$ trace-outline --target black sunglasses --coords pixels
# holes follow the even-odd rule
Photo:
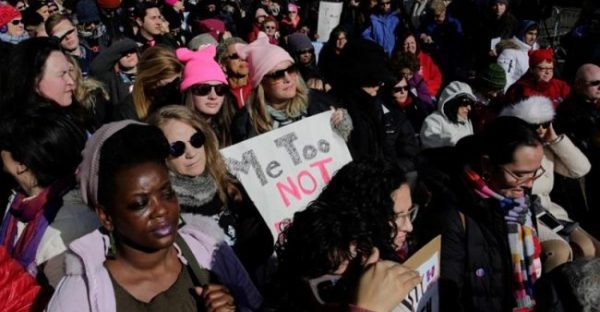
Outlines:
[[[588,84],[586,85],[593,86],[595,87],[600,85],[600,80],[597,80],[593,81],[585,82]]]
[[[286,73],[289,75],[298,73],[297,72],[297,68],[295,64],[293,64],[289,66],[289,67],[266,74],[265,75],[264,77],[274,80],[278,80],[284,78]]]
[[[204,96],[208,95],[214,88],[214,90],[217,96],[224,96],[227,91],[228,86],[224,84],[213,85],[207,84],[198,84],[191,87],[191,91],[193,95],[200,96]]]
[[[407,85],[408,86],[403,86],[393,87],[393,93],[401,92],[405,92],[409,91],[409,86]]]
[[[13,20],[12,19],[11,24],[17,26],[15,25],[23,24],[23,21],[19,19],[20,20]]]
[[[531,127],[535,130],[539,129],[541,126],[543,129],[547,129],[549,128],[552,121],[548,121],[548,122],[539,123],[535,124],[531,124]]]
[[[240,56],[236,53],[234,53],[227,56],[227,58],[231,60],[235,60],[240,59]]]
[[[175,158],[179,157],[184,154],[186,148],[186,144],[182,141],[176,141],[171,144],[169,148],[169,154]],[[195,148],[201,148],[204,144],[206,139],[204,133],[200,130],[196,130],[198,131],[191,136],[189,141],[191,145]]]

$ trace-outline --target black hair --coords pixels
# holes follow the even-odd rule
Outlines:
[[[21,106],[23,102],[32,103],[32,99],[36,94],[36,85],[44,70],[44,66],[50,54],[55,51],[63,53],[59,44],[56,38],[44,37],[32,38],[21,42],[12,49],[8,57],[8,63],[6,66],[6,71],[2,78],[3,83],[0,90],[3,90],[2,101],[3,106],[12,107]]]
[[[338,214],[343,210],[349,210],[358,215],[362,216],[369,225],[374,244],[380,251],[382,258],[396,260],[395,248],[400,246],[394,246],[393,242],[396,234],[395,214],[393,208],[394,204],[391,193],[407,182],[405,173],[395,162],[372,158],[366,158],[353,161],[340,169],[335,175],[316,200],[326,203],[340,202],[336,205],[329,205],[333,208],[339,208]]]
[[[457,117],[459,107],[464,104],[463,103],[463,102],[468,101],[474,103],[474,101],[465,95],[459,95],[449,100],[445,103],[443,107],[443,111],[446,116],[451,122],[455,123],[455,124],[459,122],[458,119],[458,115]]]
[[[85,144],[86,134],[69,115],[65,114],[58,108],[46,105],[30,109],[25,109],[19,112],[13,112],[4,116],[0,124],[0,149],[10,152],[14,160],[26,165],[35,177],[39,186],[45,187],[60,179],[74,175],[77,168],[82,159],[81,154]]]
[[[403,49],[395,49],[392,55],[391,62],[392,70],[396,73],[400,73],[403,68],[409,68],[413,72],[418,72],[421,66],[418,57],[412,53],[403,51]]]
[[[112,207],[114,202],[115,186],[115,178],[119,171],[126,169],[148,162],[153,162],[162,166],[167,170],[165,160],[168,156],[169,146],[168,142],[161,130],[157,127],[148,125],[132,124],[118,131],[105,141],[100,151],[100,157],[98,166],[98,203],[107,208]]]
[[[488,123],[481,136],[481,154],[489,157],[490,161],[493,165],[503,165],[513,162],[514,158],[514,154],[517,149],[522,146],[537,146],[542,145],[542,141],[535,131],[524,121],[516,117],[508,116],[501,116]]]
[[[143,22],[147,14],[147,10],[151,9],[156,8],[160,10],[160,8],[157,3],[149,2],[140,2],[135,5],[133,12],[133,16],[136,18],[140,18]]]

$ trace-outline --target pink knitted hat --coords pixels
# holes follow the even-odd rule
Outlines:
[[[262,8],[258,8],[255,13],[255,18],[257,18],[261,16],[265,16],[264,17],[268,16],[268,13]]]
[[[265,75],[281,62],[286,61],[294,62],[293,58],[282,48],[276,45],[270,44],[267,36],[264,32],[260,32],[257,39],[253,42],[249,44],[235,44],[235,49],[239,56],[249,62],[250,75],[252,79],[253,88],[256,88],[260,83]]]
[[[212,45],[200,48],[197,52],[186,48],[180,48],[176,50],[177,57],[185,66],[183,72],[183,78],[180,89],[183,93],[185,91],[190,87],[196,84],[211,81],[218,81],[228,85],[227,80],[223,71],[219,65],[215,60],[216,51],[216,47]]]
[[[7,24],[11,21],[16,18],[21,17],[21,14],[17,9],[10,5],[0,5],[0,26],[3,26]]]
[[[172,6],[174,6],[177,1],[180,1],[178,0],[165,0],[164,2],[169,5]]]

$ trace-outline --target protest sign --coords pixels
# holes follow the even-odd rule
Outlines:
[[[419,272],[422,278],[421,283],[415,287],[393,312],[439,312],[439,296],[438,281],[440,273],[441,236],[437,236],[406,261],[402,264]]]
[[[318,22],[317,33],[320,37],[316,40],[323,42],[327,42],[329,38],[331,31],[339,24],[342,11],[343,7],[343,2],[330,2],[320,1],[319,4],[319,9]]]
[[[293,123],[221,150],[229,172],[237,177],[244,187],[266,222],[275,238],[291,220],[295,212],[304,209],[308,203],[317,197],[324,186],[328,184],[334,172],[352,160],[344,139],[334,133],[330,125],[331,110]]]

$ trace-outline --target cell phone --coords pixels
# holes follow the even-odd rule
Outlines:
[[[557,233],[563,229],[564,227],[552,214],[545,210],[542,210],[541,212],[536,215],[537,219],[540,221],[549,228],[555,233]]]

